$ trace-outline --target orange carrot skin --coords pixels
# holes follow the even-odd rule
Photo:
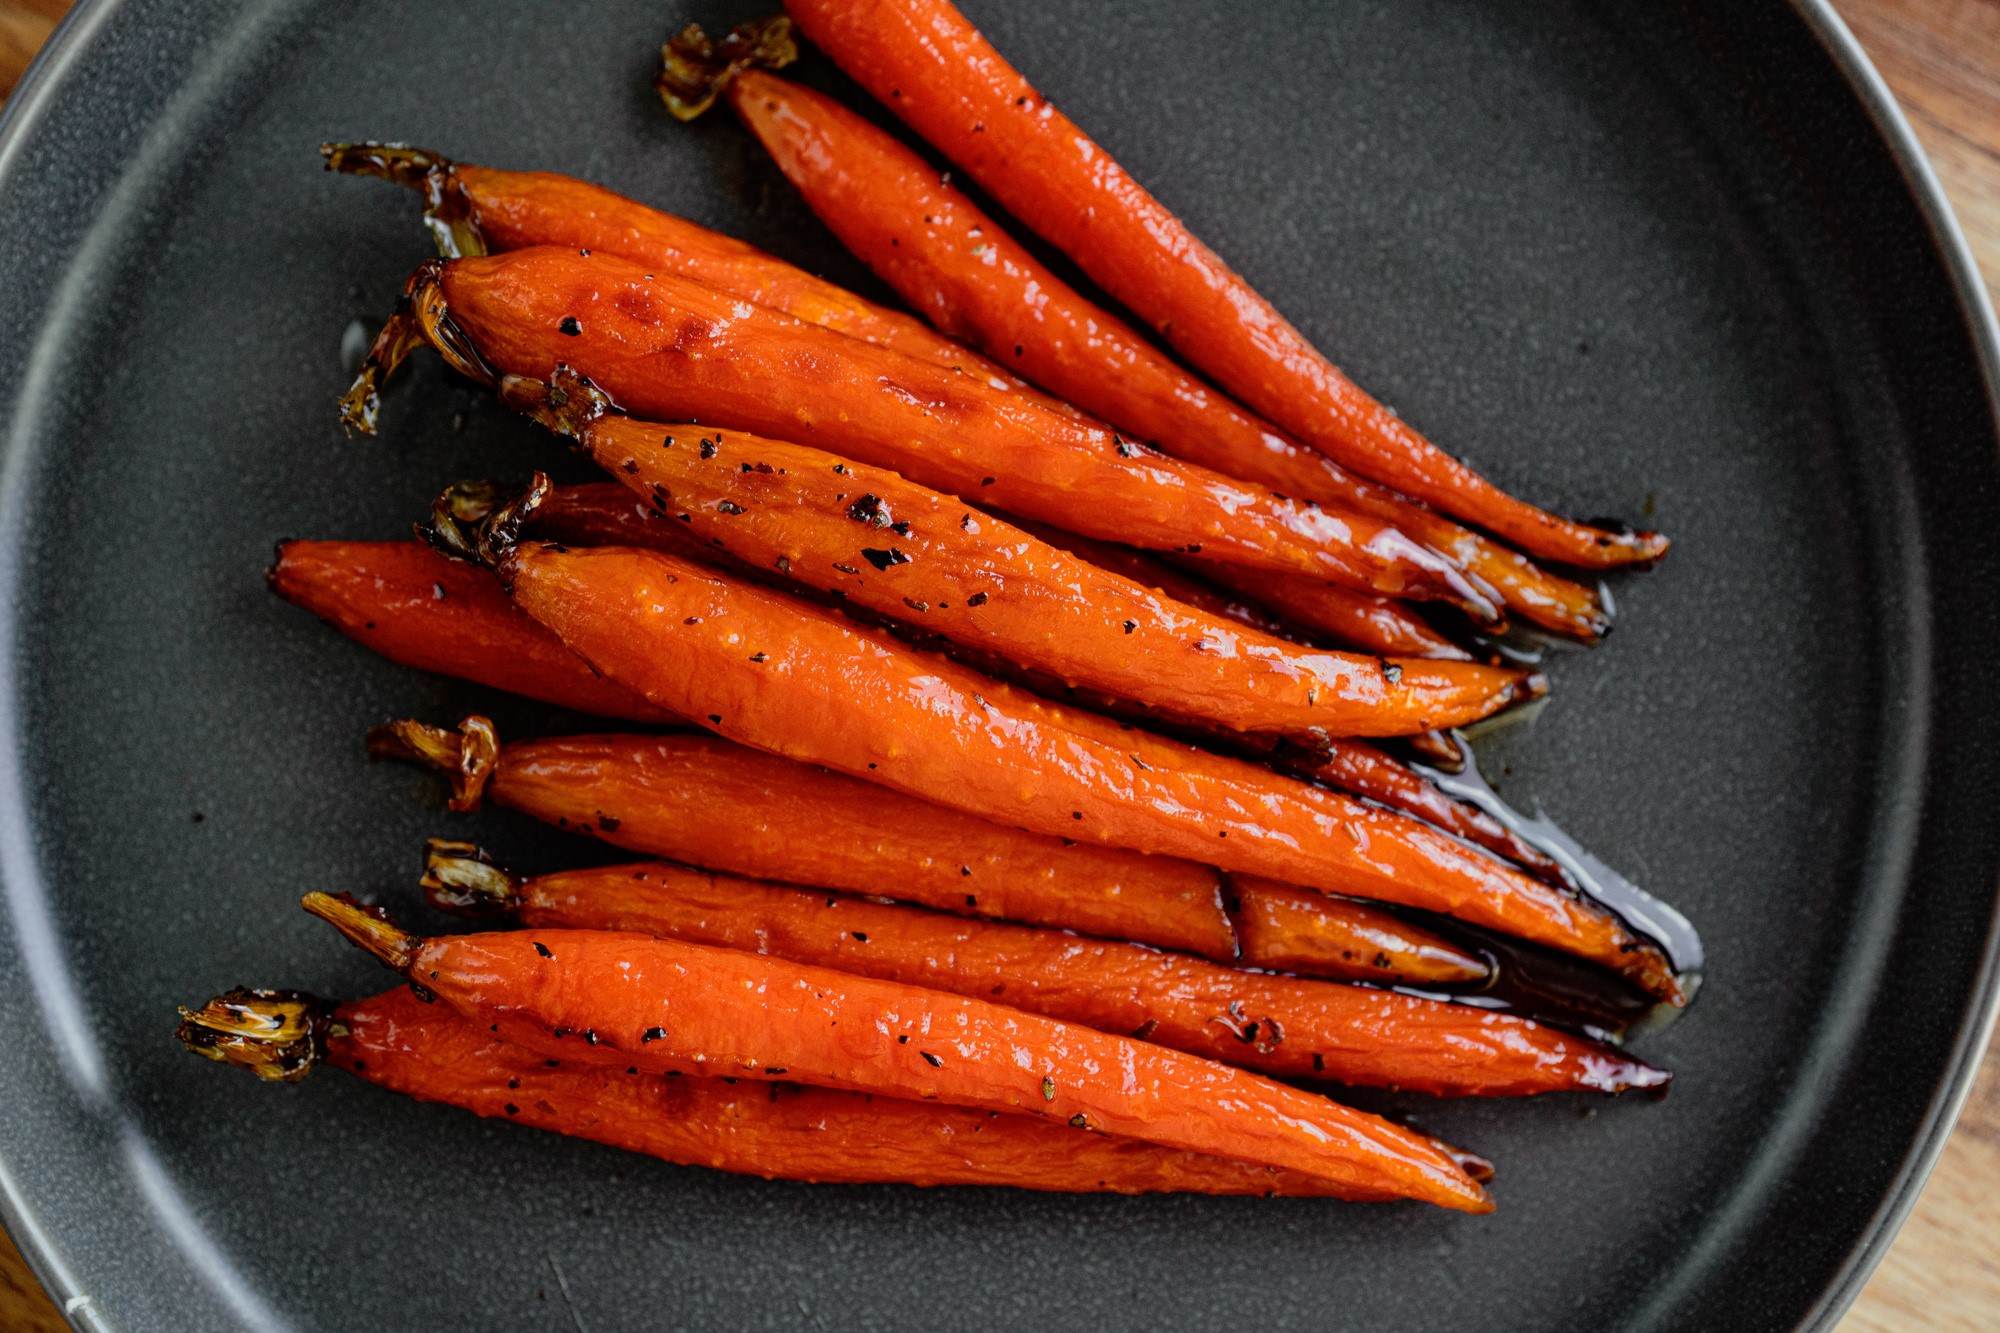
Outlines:
[[[965,374],[851,338],[608,254],[545,247],[443,262],[439,280],[450,317],[495,369],[546,381],[561,363],[584,373],[634,416],[710,423],[790,439],[892,470],[930,487],[1112,540],[1345,581],[1387,595],[1477,597],[1450,563],[1377,519],[1305,505],[1158,454],[1095,423]]]
[[[1565,875],[1558,863],[1478,807],[1453,798],[1419,774],[1374,746],[1356,740],[1339,739],[1328,742],[1317,759],[1287,765],[1295,773],[1409,814],[1502,857],[1551,883],[1566,883]]]
[[[1590,640],[1609,626],[1602,606],[1591,590],[1539,570],[1525,558],[1351,474],[1325,455],[1300,447],[1184,371],[1118,318],[1075,291],[904,144],[828,97],[753,67],[738,74],[725,91],[732,106],[817,214],[851,251],[944,333],[979,347],[1014,373],[1176,456],[1298,497],[1357,508],[1394,523],[1501,592],[1508,606],[1549,629]]]
[[[326,1051],[332,1063],[391,1091],[677,1163],[755,1176],[820,1183],[903,1183],[921,1186],[986,1185],[1060,1192],[1138,1194],[1174,1192],[1301,1197],[1349,1197],[1336,1185],[1292,1172],[1077,1130],[1022,1116],[777,1083],[731,1083],[719,1078],[632,1076],[620,1071],[549,1064],[511,1047],[446,1008],[422,1002],[406,987],[338,1008]],[[1387,1194],[1353,1191],[1354,1201],[1381,1201]]]
[[[651,502],[661,517],[755,567],[778,570],[796,582],[1057,678],[1230,730],[1291,735],[1396,735],[1464,724],[1489,715],[1517,697],[1530,672],[1467,663],[1388,663],[1375,658],[1306,649],[1210,617],[887,470],[847,463],[820,450],[739,432],[698,432],[609,414],[581,425],[578,442],[608,474]]]
[[[1614,1091],[1664,1085],[1665,1075],[1602,1045],[1514,1015],[1376,989],[1255,974],[1138,946],[1013,925],[955,920],[928,912],[655,864],[565,872],[522,883],[520,917],[528,926],[642,932],[992,1000],[1044,1016],[1117,1033],[1285,1078],[1326,1080],[1451,1096],[1523,1096],[1556,1091]]]
[[[1191,859],[1323,889],[1440,911],[1598,961],[1661,999],[1680,1001],[1680,988],[1663,955],[1602,909],[1563,893],[1415,821],[1367,806],[1333,792],[1035,698],[781,594],[737,584],[663,554],[617,547],[574,551],[522,544],[500,563],[517,603],[598,668],[654,702],[756,748],[816,763],[995,820],[1049,834]]]
[[[1316,632],[1335,642],[1386,656],[1453,661],[1472,661],[1474,656],[1424,620],[1412,608],[1393,600],[1324,582],[1215,564],[1204,564],[1201,575],[1224,587],[1252,598],[1289,621]]]
[[[556,638],[518,610],[486,570],[447,558],[418,542],[289,541],[281,543],[267,577],[272,590],[359,642],[400,664],[452,676],[579,711],[649,723],[679,720],[624,688],[599,676]]]
[[[1145,942],[1221,959],[1234,957],[1235,945],[1215,871],[1194,863],[1049,838],[993,823],[864,782],[704,736],[676,734],[663,736],[577,736],[510,743],[503,748],[485,794],[503,806],[630,850],[765,879],[879,894],[963,915],[1002,918]]]
[[[1198,369],[1292,435],[1368,477],[1498,534],[1538,556],[1592,568],[1657,560],[1668,545],[1658,534],[1609,532],[1554,516],[1515,499],[1433,445],[1347,378],[1269,303],[1007,63],[948,0],[787,0],[786,10],[805,33],[863,86],[981,184],[1008,211],[1070,256],[1104,289],[1146,321]]]
[[[1040,1117],[1169,1147],[1297,1170],[1339,1186],[1389,1192],[1468,1212],[1490,1211],[1488,1196],[1451,1157],[1423,1138],[1381,1119],[1227,1066],[972,999],[742,953],[633,934],[537,930],[450,936],[421,942],[406,972],[465,1017],[496,1026],[499,1038],[540,1056],[597,1067],[769,1079]]]
[[[1418,985],[1461,985],[1485,980],[1491,969],[1483,959],[1433,933],[1368,903],[1335,897],[1256,876],[1232,875],[1232,918],[1237,922],[1244,966],[1345,980],[1396,980]]]

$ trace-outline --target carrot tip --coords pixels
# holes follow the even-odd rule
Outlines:
[[[296,1082],[306,1077],[324,1056],[324,1040],[332,1008],[325,1000],[300,992],[236,987],[193,1010],[182,1007],[176,1036],[186,1049],[204,1058],[246,1069],[265,1081]]]
[[[711,41],[699,24],[689,24],[664,44],[661,51],[661,68],[654,82],[668,111],[682,122],[692,120],[707,110],[738,73],[751,66],[777,70],[795,61],[798,54],[790,20],[782,15],[737,25],[719,42]]]
[[[463,719],[457,733],[404,718],[372,728],[366,738],[368,753],[374,759],[396,759],[423,764],[449,776],[453,791],[449,808],[461,813],[477,810],[498,759],[500,745],[494,723],[484,715],[472,714]]]
[[[310,892],[301,899],[301,904],[308,913],[328,922],[352,942],[397,972],[408,971],[421,940],[393,924],[382,909],[363,905],[350,894]]]
[[[519,907],[519,885],[513,876],[493,862],[489,854],[472,842],[433,838],[427,841],[424,873],[419,881],[429,902],[437,909],[458,915],[475,916],[505,915]]]

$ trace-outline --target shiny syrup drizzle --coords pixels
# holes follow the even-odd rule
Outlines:
[[[1561,866],[1573,888],[1616,913],[1627,925],[1661,945],[1680,977],[1690,1004],[1700,986],[1704,957],[1701,939],[1685,916],[1591,854],[1542,811],[1527,816],[1503,799],[1481,773],[1475,751],[1462,733],[1454,733],[1465,761],[1462,770],[1453,774],[1416,762],[1410,766],[1448,795],[1477,806]],[[1671,1024],[1686,1008],[1651,1003],[1611,974],[1499,935],[1451,922],[1445,927],[1485,951],[1495,963],[1493,979],[1475,993],[1451,995],[1456,1001],[1510,1009],[1561,1023],[1582,1025],[1605,1036],[1657,1030]]]

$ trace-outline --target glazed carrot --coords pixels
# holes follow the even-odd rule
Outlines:
[[[787,0],[786,9],[805,34],[871,93],[984,187],[1006,210],[1067,254],[1108,293],[1144,319],[1192,365],[1291,435],[1359,473],[1510,540],[1535,556],[1596,568],[1657,560],[1669,543],[1656,533],[1608,531],[1555,516],[1512,497],[1434,445],[1345,376],[1267,301],[1005,61],[948,0]]]
[[[762,1078],[1033,1116],[1170,1147],[1291,1169],[1337,1185],[1391,1193],[1466,1212],[1489,1212],[1491,1201],[1450,1154],[1385,1120],[1227,1066],[977,1000],[748,954],[633,934],[581,931],[520,931],[420,939],[340,899],[315,892],[303,904],[368,952],[467,1018],[490,1024],[498,1037],[531,1053],[595,1067]]]
[[[684,36],[669,43],[660,85],[671,107],[684,114],[686,84],[724,83],[722,95],[837,237],[943,333],[978,347],[1013,373],[1179,458],[1298,497],[1356,508],[1386,520],[1451,558],[1499,593],[1507,606],[1546,628],[1588,640],[1609,626],[1605,609],[1591,590],[1548,574],[1523,556],[1350,474],[1330,458],[1294,443],[1187,373],[1130,327],[1065,283],[918,155],[880,128],[821,94],[755,68],[714,67],[715,48]]]
[[[645,722],[673,721],[673,716],[599,675],[512,604],[488,571],[446,557],[418,542],[289,541],[281,543],[266,578],[275,592],[391,660],[580,711]]]
[[[1515,1015],[1383,990],[1251,973],[1145,947],[1014,925],[957,920],[925,911],[653,863],[564,872],[517,881],[486,861],[434,843],[424,883],[436,905],[459,911],[509,913],[529,928],[636,931],[998,1001],[1015,1008],[1144,1040],[1285,1078],[1327,1080],[1453,1096],[1519,1096],[1566,1090],[1618,1091],[1664,1085],[1667,1076],[1612,1049]]]
[[[1391,595],[1450,599],[1483,620],[1496,609],[1450,562],[1374,518],[1302,504],[1157,454],[1095,423],[950,369],[875,346],[610,255],[544,247],[493,256],[428,262],[410,278],[407,308],[388,322],[342,407],[350,427],[372,431],[376,385],[416,343],[427,340],[464,374],[491,383],[497,372],[545,380],[564,363],[585,375],[636,416],[764,432],[898,472],[918,483],[1105,538],[1341,581]]]
[[[1006,385],[1021,381],[966,346],[936,332],[919,319],[862,298],[737,239],[583,181],[559,173],[510,171],[456,162],[428,150],[381,143],[322,144],[328,169],[350,174],[375,176],[418,190],[426,200],[424,216],[444,256],[459,257],[543,246],[601,251],[791,315],[848,336]]]
[[[1611,913],[1539,882],[1420,823],[1324,789],[1041,700],[779,593],[737,584],[666,554],[625,548],[567,549],[506,542],[520,511],[509,505],[490,517],[479,543],[522,607],[598,668],[650,700],[746,744],[829,767],[975,814],[1044,833],[1192,859],[1335,892],[1428,908],[1540,942],[1610,967],[1660,999],[1679,1002],[1681,990],[1660,950],[1628,931]]]
[[[501,397],[572,441],[608,473],[694,537],[756,568],[775,569],[797,583],[1060,680],[1230,731],[1300,736],[1395,735],[1463,725],[1540,692],[1533,672],[1468,663],[1406,662],[1312,650],[1220,620],[1047,544],[1009,524],[883,469],[849,463],[817,449],[735,432],[706,431],[642,422],[620,415],[594,386],[561,367],[549,383],[508,376]]]
[[[1478,806],[1452,797],[1421,775],[1377,748],[1360,741],[1339,739],[1328,742],[1317,754],[1290,756],[1283,765],[1289,771],[1411,815],[1502,857],[1552,884],[1563,885],[1569,883],[1559,863]]]
[[[1170,1192],[1386,1200],[1387,1193],[1352,1190],[1292,1172],[1059,1126],[1028,1117],[780,1083],[743,1084],[724,1078],[635,1076],[613,1069],[573,1067],[526,1054],[459,1016],[401,987],[369,999],[336,1005],[298,992],[233,990],[184,1015],[179,1039],[195,1053],[275,1081],[297,1082],[325,1064],[397,1093],[681,1164],[761,1177],[822,1183],[903,1183],[922,1186],[983,1185],[1061,1192],[1137,1194]]]
[[[1392,971],[1395,978],[1419,985],[1456,985],[1486,979],[1491,966],[1464,949],[1396,915],[1363,902],[1326,895],[1255,876],[1230,876],[1232,919],[1238,923],[1242,965],[1312,976],[1367,980],[1370,967]]]
[[[413,722],[394,722],[370,737],[375,753],[425,762],[453,779],[455,807],[471,809],[482,799],[624,849],[765,879],[878,894],[968,916],[1003,918],[1134,940],[1228,960],[1236,953],[1217,874],[1204,865],[1033,835],[843,776],[701,735],[573,736],[499,744],[489,721],[474,716],[457,735]]]
[[[1225,588],[1255,599],[1288,621],[1316,632],[1329,640],[1389,656],[1427,658],[1442,661],[1471,661],[1474,656],[1427,622],[1410,607],[1390,599],[1318,581],[1209,563],[1202,568],[1202,575]]]

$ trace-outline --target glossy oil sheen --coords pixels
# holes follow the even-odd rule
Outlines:
[[[382,892],[410,913],[420,837],[474,831],[526,871],[584,855],[518,815],[446,818],[430,778],[361,761],[360,731],[387,716],[492,704],[510,736],[540,712],[390,667],[266,594],[260,574],[279,536],[398,537],[443,482],[552,458],[537,436],[426,362],[388,402],[385,439],[346,444],[332,422],[344,328],[379,315],[426,244],[405,193],[319,172],[322,137],[400,137],[495,166],[570,168],[725,229],[879,298],[737,127],[671,125],[646,87],[653,47],[684,17],[716,27],[769,6],[440,7],[129,3],[85,8],[52,75],[22,92],[0,165],[0,575],[7,647],[0,701],[0,1164],[60,1293],[123,1328],[941,1326],[1788,1327],[1817,1310],[1928,1135],[1982,992],[1996,868],[1989,804],[2000,766],[1989,664],[2000,644],[1993,422],[1957,293],[1881,135],[1802,21],[1782,4],[1712,0],[967,6],[1007,54],[1372,390],[1501,482],[1571,514],[1625,513],[1675,536],[1663,569],[1614,584],[1624,620],[1603,650],[1554,658],[1555,699],[1535,725],[1483,741],[1485,774],[1700,926],[1708,978],[1693,1012],[1637,1048],[1679,1074],[1665,1103],[1391,1104],[1499,1162],[1493,1217],[1290,1201],[1087,1198],[767,1184],[680,1170],[398,1099],[342,1077],[273,1090],[185,1057],[170,1040],[171,1010],[239,981],[363,994],[381,975],[292,905],[308,887]],[[850,96],[816,59],[802,76]]]

